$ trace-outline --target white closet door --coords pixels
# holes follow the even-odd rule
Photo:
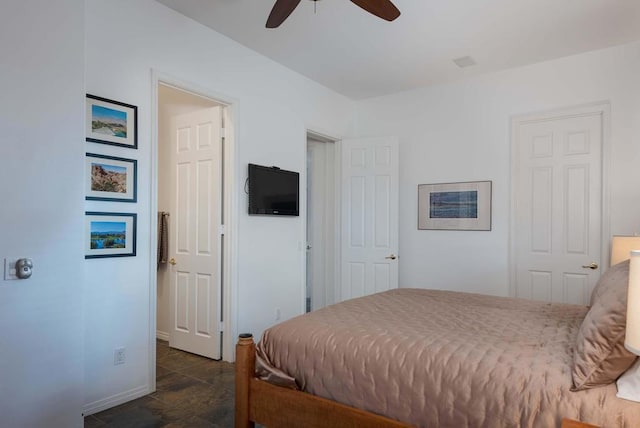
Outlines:
[[[588,304],[591,292],[600,275],[601,239],[603,115],[599,113],[577,115],[551,118],[521,123],[516,128],[516,238],[515,250],[516,276],[516,296],[538,300],[579,304]]]
[[[343,140],[341,144],[342,156],[341,161],[342,221],[341,246],[341,299],[345,300],[391,289],[398,287],[398,234],[399,174],[398,143],[396,138],[367,138],[361,139]]]

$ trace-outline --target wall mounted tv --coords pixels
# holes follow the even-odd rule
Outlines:
[[[299,216],[299,173],[291,171],[283,170],[277,167],[271,167],[249,164],[248,173],[248,186],[249,202],[248,213],[256,215],[274,215]]]

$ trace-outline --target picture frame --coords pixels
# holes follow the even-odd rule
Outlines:
[[[492,181],[476,181],[472,182],[443,183],[435,184],[418,184],[418,230],[456,230],[479,231],[490,231],[492,226],[491,216],[492,194]]]
[[[138,148],[137,129],[137,107],[132,105],[104,98],[89,94],[86,94],[86,141],[136,149]]]
[[[85,259],[117,257],[127,257],[136,256],[136,241],[137,213],[91,212],[85,212]]]
[[[86,153],[85,160],[85,186],[86,200],[129,202],[137,202],[137,160],[92,153]]]

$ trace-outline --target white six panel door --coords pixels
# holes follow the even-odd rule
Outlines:
[[[516,296],[530,299],[579,304],[588,304],[591,292],[600,275],[600,270],[588,268],[592,264],[601,266],[602,148],[602,138],[603,116],[599,113],[587,114],[521,123],[517,129],[516,218]]]
[[[341,169],[342,191],[341,276],[342,300],[363,296],[398,287],[398,253],[399,163],[397,138],[369,138],[342,141]]]
[[[219,232],[221,205],[221,153],[222,149],[221,122],[221,107],[215,107],[176,117],[172,120],[172,168],[173,207],[170,218],[170,255],[172,259],[170,293],[171,315],[170,346],[214,359],[220,359],[220,333],[218,328],[220,317],[220,237]]]

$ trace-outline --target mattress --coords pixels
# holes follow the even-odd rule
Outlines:
[[[280,385],[290,381],[292,386],[315,395],[421,427],[559,427],[563,417],[606,427],[640,427],[640,404],[617,398],[615,384],[578,392],[571,392],[574,340],[589,307],[435,290],[397,289],[340,303],[297,317],[266,330],[257,348],[259,372],[264,378],[277,378]]]

